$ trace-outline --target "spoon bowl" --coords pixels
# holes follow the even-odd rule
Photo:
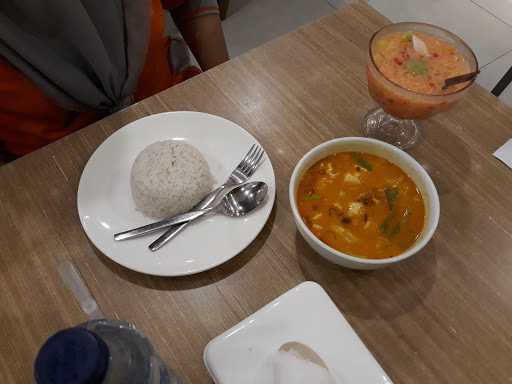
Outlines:
[[[263,182],[249,182],[251,183],[244,184],[234,189],[225,196],[222,200],[222,213],[227,216],[236,217],[245,216],[263,203],[266,197],[268,190],[267,184]]]
[[[174,217],[168,220],[168,226],[182,223],[192,221],[213,211],[219,212],[227,216],[236,217],[245,216],[261,205],[264,201],[268,190],[267,184],[263,182],[258,181],[256,182],[251,182],[237,186],[227,193],[219,202],[208,208],[202,210],[192,211]]]
[[[219,203],[213,205],[213,207],[202,210],[189,212],[183,215],[175,217],[172,225],[183,223],[188,223],[212,211],[218,211],[226,216],[235,217],[241,217],[247,215],[261,205],[264,201],[268,191],[268,187],[266,183],[262,182],[250,182],[236,187],[224,196]],[[169,237],[164,234],[151,243],[148,247],[153,252],[158,250],[169,241],[173,237]]]

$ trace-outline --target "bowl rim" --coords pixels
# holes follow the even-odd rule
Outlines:
[[[417,160],[404,151],[392,145],[379,140],[363,137],[343,137],[329,140],[318,145],[309,150],[299,161],[296,165],[291,176],[289,186],[289,197],[292,213],[294,217],[296,225],[300,227],[299,231],[305,233],[316,244],[322,248],[325,249],[338,258],[344,259],[354,263],[378,266],[393,264],[404,260],[412,256],[426,246],[433,236],[438,226],[440,214],[440,208],[439,195],[436,187],[430,176]],[[307,160],[324,148],[341,142],[361,142],[370,143],[381,147],[396,153],[408,160],[426,183],[426,187],[433,192],[430,197],[433,203],[431,208],[431,220],[425,222],[425,234],[422,239],[409,248],[404,252],[392,257],[381,259],[368,259],[347,254],[333,248],[319,239],[307,226],[304,222],[298,211],[295,192],[297,183],[300,177],[299,172]]]

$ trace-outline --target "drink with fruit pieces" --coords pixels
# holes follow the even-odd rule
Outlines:
[[[444,89],[445,79],[473,72],[478,70],[478,64],[472,51],[461,39],[445,30],[431,25],[419,23],[400,23],[387,26],[377,32],[370,41],[369,60],[367,70],[369,94],[382,107],[369,112],[363,122],[363,129],[366,135],[384,140],[402,148],[407,148],[415,144],[419,137],[418,124],[417,120],[426,119],[434,114],[448,109],[461,99],[475,79]]]

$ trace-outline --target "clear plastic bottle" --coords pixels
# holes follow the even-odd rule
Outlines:
[[[114,320],[103,320],[93,320],[75,327],[63,330],[50,337],[41,348],[36,359],[34,368],[36,383],[41,384],[178,384],[182,383],[174,373],[165,366],[154,350],[148,339],[127,322]]]

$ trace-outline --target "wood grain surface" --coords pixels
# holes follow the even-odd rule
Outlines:
[[[287,193],[290,175],[298,159],[313,146],[335,137],[360,135],[360,122],[366,111],[374,105],[366,89],[365,66],[369,36],[388,21],[364,4],[355,4],[262,46],[171,89],[139,103],[25,157],[0,168],[0,384],[32,382],[32,363],[39,347],[52,332],[87,320],[58,275],[57,266],[64,260],[72,260],[82,274],[105,313],[112,318],[127,319],[149,336],[166,363],[180,374],[188,384],[210,383],[201,355],[208,341],[300,282],[311,279],[322,285],[395,383],[510,383],[512,372],[512,171],[490,155],[512,135],[512,111],[480,87],[474,87],[457,107],[425,122],[422,142],[410,153],[428,170],[439,190],[441,201],[441,219],[436,235],[423,252],[396,267],[372,272],[356,272],[332,265],[313,252],[298,234],[292,220]],[[80,225],[76,207],[76,193],[81,171],[96,147],[115,130],[145,115],[174,110],[197,110],[222,116],[243,126],[263,144],[274,164],[277,182],[277,202],[268,224],[249,248],[229,262],[213,270],[186,278],[156,278],[127,270],[106,258],[89,243]]]

